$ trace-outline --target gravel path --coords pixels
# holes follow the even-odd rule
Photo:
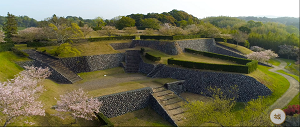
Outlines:
[[[283,70],[290,73],[288,70],[284,69],[284,68],[287,64],[287,63],[281,60],[277,59],[279,62],[280,60],[280,65],[278,66],[273,66],[274,68],[268,70],[270,71],[279,74],[283,76],[290,82],[290,86],[288,90],[272,105],[270,106],[268,110],[269,112],[276,108],[281,109],[285,107],[299,92],[299,82],[295,79],[287,75],[277,72],[275,71],[279,70]]]

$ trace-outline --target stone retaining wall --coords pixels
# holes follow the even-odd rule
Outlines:
[[[54,81],[58,83],[68,84],[72,83],[69,80],[55,70],[51,67],[48,65],[38,61],[34,60],[32,61],[26,61],[20,62],[16,62],[16,64],[24,68],[24,66],[32,66],[46,68],[46,67],[50,68],[51,74],[48,78],[53,80]]]
[[[132,43],[111,43],[110,45],[116,50],[129,48],[131,44]]]
[[[130,48],[136,47],[137,46],[148,47],[153,49],[158,50],[167,54],[172,55],[177,55],[178,53],[177,48],[176,50],[175,42],[170,41],[166,41],[150,40],[133,40],[130,46]]]
[[[147,88],[143,88],[135,90],[118,93],[99,97],[97,98],[101,101],[103,101],[103,105],[101,106],[100,111],[102,113],[107,117],[109,118],[118,116],[137,110],[145,108],[150,105],[150,98],[152,91],[153,90],[149,87],[145,87]]]
[[[210,52],[214,52],[215,50],[216,44],[214,39],[212,38],[208,39],[196,39],[186,40],[182,40],[176,41],[176,42],[182,50],[182,51],[186,48],[188,48],[200,51]]]
[[[266,87],[266,86],[262,84],[252,77],[240,74],[230,73],[213,72],[209,71],[203,71],[190,69],[173,67],[165,66],[156,74],[155,74],[154,78],[171,78],[181,80],[186,80],[183,84],[183,86],[186,90],[188,92],[199,94],[207,96],[211,96],[210,92],[206,89],[209,87],[217,87],[222,89],[224,93],[228,96],[235,96],[228,92],[228,90],[229,90],[236,85],[237,85],[238,89],[239,89],[238,93],[239,97],[238,96],[237,101],[242,102],[246,102],[259,97],[260,96],[266,96],[272,94],[271,90]],[[146,66],[140,66],[140,70],[144,70],[145,70]],[[145,71],[139,71],[142,73],[146,74]],[[139,64],[142,65],[147,65],[145,64]]]
[[[186,92],[186,90],[183,84],[184,84],[185,80],[179,80],[181,81],[177,81],[164,84],[164,87],[169,90],[173,91],[175,94],[179,96],[181,93]]]
[[[247,58],[245,56],[241,55],[235,53],[224,49],[219,47],[215,47],[215,51],[213,51],[214,53],[226,55],[240,58]]]
[[[64,58],[60,58],[60,61],[67,67],[76,73],[85,72],[89,72],[98,70],[111,69],[109,68],[119,67],[121,62],[124,61],[125,54],[123,53],[118,53],[116,54],[106,54],[90,56],[74,57]]]

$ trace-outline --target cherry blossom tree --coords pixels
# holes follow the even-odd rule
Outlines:
[[[42,69],[43,68],[31,67],[25,66],[25,70],[16,75],[14,79],[7,80],[6,82],[0,83],[0,110],[4,116],[5,117],[0,117],[5,119],[5,122],[4,127],[11,122],[16,118],[20,116],[28,116],[39,115],[44,116],[45,114],[45,110],[43,109],[43,105],[41,101],[37,101],[40,95],[44,90],[42,85],[40,85],[40,82],[44,79],[48,77],[51,73],[48,68]]]
[[[127,27],[123,28],[123,29],[128,36],[129,34],[129,36],[134,34],[137,33],[137,28],[135,27]]]
[[[256,60],[260,62],[265,62],[269,60],[270,59],[272,59],[278,57],[278,56],[277,54],[270,50],[264,50],[266,51],[255,52],[251,53],[245,56],[249,59]]]
[[[56,110],[62,112],[69,112],[71,116],[75,119],[75,123],[77,122],[77,118],[83,118],[87,120],[91,120],[94,118],[96,118],[95,112],[98,113],[101,105],[102,105],[102,101],[101,103],[98,99],[93,98],[89,98],[87,94],[80,87],[80,89],[72,91],[60,96],[60,100],[58,101],[57,102]],[[61,114],[59,114],[59,117],[60,115],[63,120],[65,116],[64,116]]]
[[[112,26],[106,26],[102,27],[102,30],[100,30],[96,31],[101,35],[105,35],[110,36],[114,35],[118,32],[117,31],[116,27]]]
[[[86,24],[84,26],[80,28],[83,33],[83,35],[86,39],[86,36],[90,33],[94,31],[93,29]]]
[[[251,46],[250,49],[251,50],[255,52],[258,52],[266,50],[258,46]]]
[[[283,44],[285,45],[281,45],[280,44],[279,49],[280,47],[279,54],[287,55],[288,57],[289,60],[289,56],[297,56],[298,55],[297,52],[299,48],[298,49],[294,47],[296,46],[289,45]]]

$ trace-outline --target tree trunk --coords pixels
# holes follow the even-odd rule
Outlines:
[[[8,119],[7,119],[3,127],[6,127],[9,122],[13,117],[12,117]]]

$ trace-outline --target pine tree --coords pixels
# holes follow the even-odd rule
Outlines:
[[[15,16],[11,14],[8,11],[7,18],[6,16],[7,21],[8,22],[4,23],[3,30],[5,34],[5,36],[4,40],[9,43],[12,43],[12,40],[13,34],[17,34],[17,22]]]

